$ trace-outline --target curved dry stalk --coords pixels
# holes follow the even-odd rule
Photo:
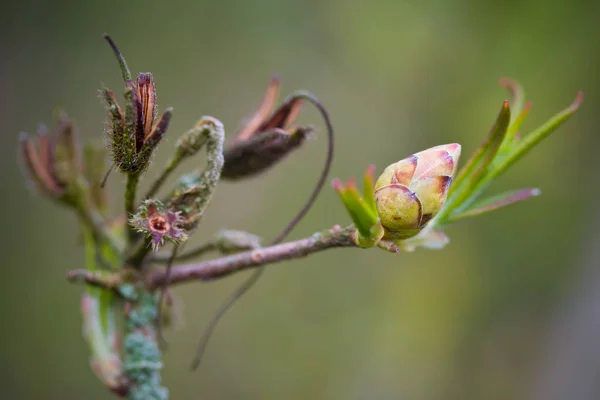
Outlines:
[[[309,92],[301,91],[291,95],[284,103],[299,99],[307,100],[317,108],[326,124],[328,141],[327,152],[322,171],[314,188],[307,200],[301,209],[272,242],[272,245],[281,243],[306,214],[312,206],[325,184],[333,161],[334,149],[334,130],[328,113],[319,100]],[[199,365],[207,345],[214,330],[223,316],[248,290],[252,288],[264,272],[264,263],[260,263],[258,269],[256,269],[250,277],[230,295],[215,313],[209,322],[201,338],[196,356],[192,362],[191,369],[195,370]]]

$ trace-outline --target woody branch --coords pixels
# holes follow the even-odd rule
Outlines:
[[[208,281],[225,277],[240,271],[292,259],[299,258],[331,248],[342,247],[356,247],[351,238],[353,227],[343,228],[336,226],[329,230],[298,240],[244,252],[228,256],[175,267],[170,273],[168,285],[172,285],[196,281]],[[100,277],[96,274],[92,274],[85,270],[74,270],[68,272],[67,277],[70,282],[83,282],[97,286],[104,286],[114,288],[114,282],[120,280],[116,277]],[[155,289],[164,285],[167,274],[165,270],[159,270],[150,274],[148,280],[149,286]]]

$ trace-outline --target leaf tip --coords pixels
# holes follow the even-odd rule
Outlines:
[[[346,187],[348,189],[356,189],[356,182],[354,177],[350,177],[347,182]]]
[[[331,184],[333,188],[336,192],[340,192],[344,189],[344,185],[340,179],[338,178],[334,178],[331,183]]]
[[[573,112],[577,110],[581,105],[583,101],[584,98],[583,91],[579,90],[577,94],[575,99],[571,105],[570,104],[569,109]]]
[[[371,180],[374,179],[374,173],[376,168],[374,164],[370,164],[372,165],[369,165],[366,171],[365,175],[371,179]]]

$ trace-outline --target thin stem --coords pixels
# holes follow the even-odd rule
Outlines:
[[[104,188],[106,184],[109,177],[117,163],[113,162],[105,174],[100,184],[100,188]]]
[[[80,218],[81,222],[87,226],[92,231],[112,249],[115,253],[120,254],[123,252],[124,244],[121,239],[108,228],[106,219],[102,216],[92,202],[86,189],[81,191],[83,192],[76,202],[75,207],[76,211]],[[84,182],[78,183],[83,187],[88,184]]]
[[[143,199],[148,199],[154,196],[158,191],[170,175],[177,167],[183,159],[183,157],[179,157],[175,156],[169,162],[162,172],[160,176],[154,182],[151,187],[145,195]]]
[[[192,157],[206,145],[208,154],[207,167],[200,180],[203,190],[207,192],[202,204],[207,204],[214,187],[220,178],[221,171],[223,167],[223,153],[224,131],[222,123],[214,118],[210,117],[203,117],[194,127],[183,134],[177,142],[175,153],[157,180],[154,182],[144,198],[147,199],[154,196],[170,175],[181,163],[184,159]]]
[[[151,237],[145,237],[143,241],[139,246],[136,251],[127,258],[127,264],[133,267],[138,269],[142,266],[143,262],[147,255],[152,249],[151,241]]]
[[[123,283],[120,275],[115,273],[104,273],[82,269],[78,270],[72,270],[67,273],[67,280],[73,283],[86,283],[95,286],[110,289],[116,289]]]
[[[315,96],[308,92],[302,91],[293,94],[286,99],[285,103],[298,99],[303,99],[314,105],[320,113],[326,124],[328,143],[326,156],[322,170],[318,180],[313,190],[304,205],[299,211],[273,241],[272,245],[281,243],[306,214],[309,211],[325,184],[333,161],[334,149],[334,130],[328,113],[322,104]],[[192,362],[191,369],[194,370],[199,366],[201,359],[212,333],[223,315],[257,282],[264,272],[264,267],[265,263],[258,263],[259,268],[255,270],[251,276],[229,296],[213,316],[204,332],[199,345],[196,358]]]
[[[106,225],[106,221],[97,211],[79,207],[77,212],[81,219],[81,221],[97,234],[99,238],[106,242],[112,250],[118,253],[121,253],[124,245],[120,239],[110,231]]]
[[[318,99],[310,93],[302,91],[291,95],[289,99],[298,98],[306,100],[313,104],[318,110],[326,124],[327,136],[328,141],[327,146],[327,151],[323,167],[318,180],[314,188],[303,207],[273,241],[272,244],[281,243],[311,208],[325,184],[333,162],[334,150],[334,130],[328,113]]]
[[[123,78],[124,82],[131,81],[132,77],[131,73],[124,57],[110,36],[106,33],[103,34],[104,39],[108,42],[119,63]]]

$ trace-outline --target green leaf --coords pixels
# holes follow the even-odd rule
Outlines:
[[[497,161],[501,157],[509,153],[514,149],[517,144],[518,140],[517,141],[516,136],[520,131],[521,126],[526,118],[531,108],[531,103],[527,103],[509,126],[507,132],[498,152],[496,159]]]
[[[365,173],[364,179],[363,198],[369,208],[376,214],[376,205],[374,191],[374,187],[375,183],[374,178],[375,165],[370,165]]]
[[[537,129],[527,135],[520,141],[515,149],[506,157],[494,163],[490,178],[492,179],[498,176],[527,153],[542,140],[548,136],[571,117],[578,109],[582,103],[583,99],[583,93],[579,92],[573,103],[562,111],[553,116],[545,123]]]
[[[512,98],[511,97],[510,103],[512,104],[511,109],[513,112],[513,116],[520,115],[524,108],[525,102],[525,93],[523,88],[517,81],[510,78],[503,77],[505,78],[500,79],[499,84],[502,87],[506,88],[509,92]],[[516,121],[517,117],[512,117],[511,124]]]
[[[508,168],[533,148],[537,144],[555,130],[570,117],[571,117],[580,106],[583,99],[583,94],[579,92],[574,102],[568,107],[548,120],[547,122],[537,129],[524,137],[508,155],[497,157],[493,162],[484,178],[474,187],[470,190],[468,198],[454,209],[463,211],[469,207],[471,203],[479,196],[492,181],[500,175]]]
[[[465,165],[454,180],[451,187],[445,205],[436,218],[440,221],[446,219],[453,211],[464,203],[469,200],[474,189],[480,181],[484,180],[487,171],[505,137],[510,121],[510,107],[508,101],[504,101],[500,111],[486,139]]]
[[[364,201],[356,187],[353,179],[349,180],[348,184],[345,185],[337,179],[333,181],[333,186],[340,196],[344,205],[357,228],[360,234],[366,238],[370,238],[373,234],[372,230],[379,223],[377,213],[369,207],[368,203]]]
[[[540,195],[541,191],[535,188],[530,188],[528,189],[523,189],[510,191],[481,200],[471,206],[468,210],[452,214],[449,218],[448,222],[453,222],[464,218],[476,216],[488,212],[493,211],[506,206],[512,204]]]

